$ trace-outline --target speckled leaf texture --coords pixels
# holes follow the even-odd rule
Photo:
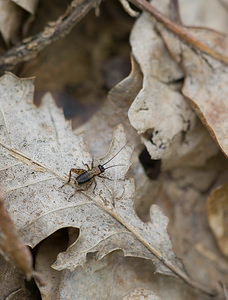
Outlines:
[[[57,108],[51,96],[47,94],[43,99],[40,107],[34,107],[33,102],[33,86],[32,79],[20,79],[9,73],[0,78],[0,170],[1,184],[5,194],[5,203],[17,227],[26,243],[33,247],[58,229],[66,227],[80,228],[79,238],[64,252],[59,254],[54,266],[57,270],[68,269],[73,270],[77,267],[85,265],[87,253],[96,251],[98,260],[116,249],[121,249],[125,256],[141,257],[152,260],[156,266],[156,271],[167,274],[174,274],[171,269],[179,270],[178,272],[185,275],[184,269],[173,253],[172,245],[166,230],[168,219],[162,213],[158,206],[153,205],[150,212],[151,222],[143,223],[136,214],[133,207],[134,193],[134,179],[126,179],[126,173],[130,165],[130,159],[133,149],[126,140],[124,129],[122,125],[116,126],[109,152],[98,163],[103,163],[112,157],[123,146],[122,151],[112,160],[112,164],[122,164],[123,166],[108,169],[105,174],[112,180],[98,178],[95,192],[92,187],[84,192],[75,192],[75,187],[68,185],[60,188],[67,179],[70,168],[85,168],[82,162],[90,164],[92,158],[87,149],[82,136],[76,136],[72,131],[70,122],[66,121],[61,110]],[[95,165],[99,161],[95,159]]]

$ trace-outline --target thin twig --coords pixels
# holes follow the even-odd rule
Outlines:
[[[167,28],[182,39],[183,40],[189,44],[205,53],[218,60],[226,64],[228,64],[228,57],[221,54],[217,52],[204,43],[193,36],[189,33],[189,29],[187,27],[179,26],[181,25],[175,23],[155,9],[150,3],[145,0],[128,0],[131,2],[136,6],[141,9],[151,14],[154,18],[160,22]]]
[[[99,0],[73,0],[71,4],[67,9],[65,13],[54,22],[48,24],[43,31],[32,37],[28,38],[24,40],[18,45],[12,48],[0,57],[0,71],[10,70],[19,63],[29,60],[33,58],[42,50],[53,42],[67,35],[76,23],[80,21],[91,9],[99,4]]]

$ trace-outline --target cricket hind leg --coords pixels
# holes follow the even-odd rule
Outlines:
[[[90,181],[92,182],[88,182],[84,184],[83,183],[83,187],[81,186],[77,186],[80,188],[75,188],[74,194],[73,192],[70,197],[67,199],[68,201],[78,193],[76,192],[82,192],[87,191],[92,184],[94,182]]]
[[[95,177],[92,178],[94,179],[92,179],[94,184],[93,193],[94,193],[97,186],[97,183]]]
[[[72,174],[72,172],[78,175],[82,174],[82,173],[86,171],[83,169],[81,169],[71,168],[68,177],[69,175],[68,181],[61,186],[60,188],[62,188],[69,183],[70,183]]]
[[[87,163],[82,162],[85,167],[87,167],[88,172],[90,169],[91,169]]]

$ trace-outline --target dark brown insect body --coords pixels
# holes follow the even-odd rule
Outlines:
[[[75,180],[76,180],[78,185],[83,184],[89,181],[96,176],[98,176],[105,171],[105,168],[101,165],[96,166],[98,167],[93,167],[93,163],[90,170],[89,167],[87,171],[85,171],[78,176],[77,176]]]
[[[87,170],[83,169],[76,169],[74,168],[70,169],[69,175],[69,179],[68,180],[62,187],[69,183],[70,182],[72,177],[72,173],[74,173],[77,175],[74,179],[73,182],[77,187],[77,191],[86,191],[93,182],[95,185],[93,190],[95,190],[97,184],[96,183],[95,177],[98,176],[98,177],[107,179],[111,180],[111,179],[105,176],[101,176],[101,175],[106,169],[117,166],[124,166],[122,165],[115,165],[105,168],[104,165],[111,161],[123,148],[123,146],[113,157],[102,165],[100,163],[99,165],[94,167],[94,161],[92,161],[91,166],[90,168],[88,164],[84,164],[87,168]]]

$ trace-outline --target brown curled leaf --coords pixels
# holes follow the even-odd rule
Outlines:
[[[11,261],[20,269],[21,269],[26,276],[27,280],[30,280],[34,276],[41,285],[43,285],[43,281],[40,275],[33,271],[33,266],[32,268],[33,261],[32,256],[27,246],[23,243],[11,218],[7,210],[4,206],[3,200],[1,195],[0,200],[0,251],[6,259]]]
[[[196,46],[192,47],[188,45],[182,40],[178,38],[169,31],[161,24],[157,24],[157,27],[169,51],[174,59],[182,66],[185,73],[185,79],[182,91],[185,97],[187,97],[191,102],[192,106],[212,136],[226,156],[228,155],[228,139],[227,135],[228,125],[228,101],[228,65],[221,61],[199,50]],[[224,34],[205,28],[200,28],[186,27],[187,31],[198,40],[207,45],[211,49],[216,49],[216,51],[224,54],[225,56],[228,52],[228,47]]]

